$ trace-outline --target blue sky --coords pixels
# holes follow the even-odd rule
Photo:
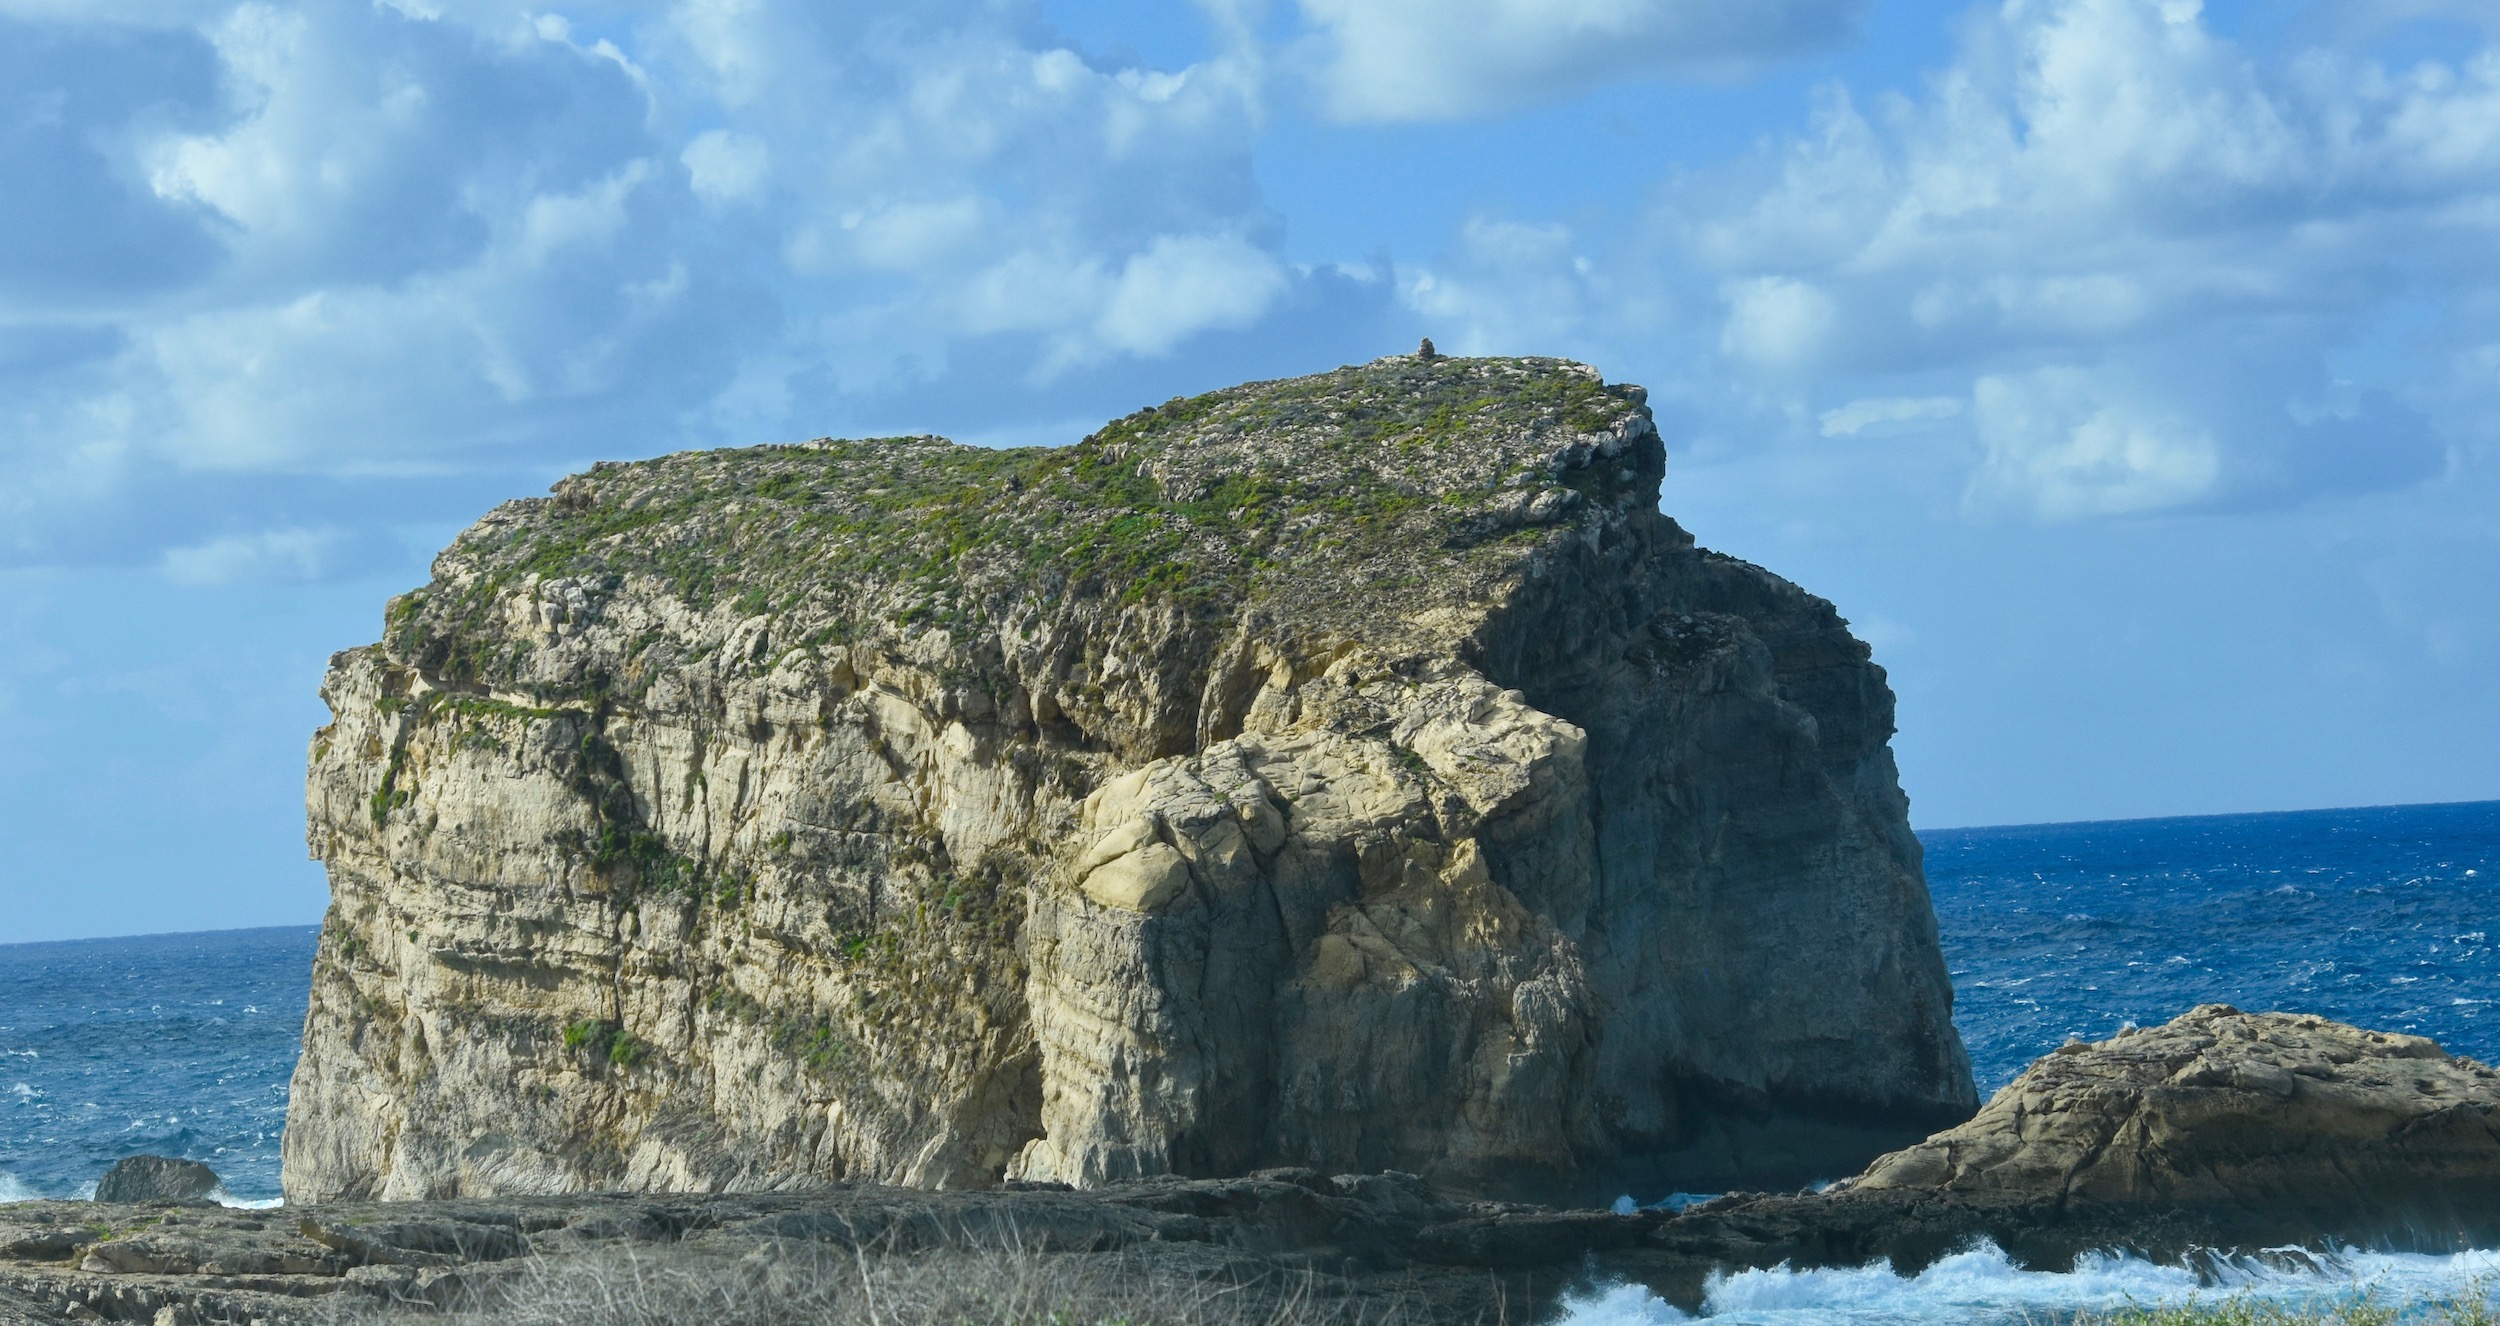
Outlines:
[[[301,845],[300,771],[326,655],[373,638],[384,598],[423,580],[429,553],[484,509],[597,459],[824,435],[930,430],[981,443],[1064,442],[1146,401],[1410,349],[1572,355],[1649,388],[1672,454],[1665,506],[1702,538],[1830,596],[1875,646],[1901,697],[1900,763],[1920,827],[2500,797],[2500,10],[2460,0],[2023,0],[1973,7],[1908,0],[1007,0],[508,3],[504,0],[0,0],[0,941],[312,920],[324,890]]]

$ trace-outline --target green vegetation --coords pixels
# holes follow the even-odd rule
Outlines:
[[[408,804],[413,798],[413,790],[399,786],[407,761],[406,741],[402,739],[393,744],[383,777],[370,800],[369,813],[375,829],[383,827],[390,812]]]
[[[563,1044],[567,1050],[582,1053],[591,1059],[619,1067],[631,1067],[648,1059],[654,1050],[648,1043],[638,1040],[615,1023],[593,1019],[585,1019],[570,1024],[563,1029]]]
[[[834,944],[846,997],[829,1007],[774,1007],[723,984],[705,995],[705,1008],[717,1018],[760,1030],[768,1046],[812,1074],[860,1091],[882,1075],[903,1074],[905,1082],[931,1065],[978,1059],[966,1045],[1018,1025],[1025,971],[1014,940],[1023,918],[1026,862],[1003,853],[990,853],[967,868],[926,857],[887,874],[886,883],[904,887],[909,904],[839,936]]]
[[[83,1228],[95,1235],[97,1242],[108,1242],[137,1233],[158,1225],[165,1219],[163,1215],[139,1218],[123,1225],[116,1226],[104,1221],[92,1221],[84,1223]]]
[[[1635,408],[1630,395],[1558,360],[1399,360],[1282,382],[1252,384],[1137,411],[1069,447],[991,450],[917,437],[682,454],[634,464],[603,464],[463,535],[446,556],[446,577],[391,604],[385,640],[394,657],[460,683],[487,682],[548,701],[602,702],[611,681],[528,685],[529,641],[504,627],[515,595],[540,619],[562,623],[633,578],[647,578],[695,609],[778,622],[768,660],[886,632],[995,626],[1027,607],[1099,600],[1219,617],[1254,599],[1358,612],[1369,593],[1423,582],[1436,562],[1492,568],[1521,556],[1545,529],[1514,539],[1521,497],[1560,483],[1600,497],[1645,480],[1628,464],[1595,464],[1571,439],[1612,429]],[[722,646],[721,639],[675,641],[644,631],[620,660],[625,694]]]
[[[703,892],[703,869],[698,862],[670,850],[659,835],[644,828],[620,756],[596,726],[586,729],[579,739],[568,779],[570,789],[592,804],[599,826],[595,835],[573,846],[588,857],[593,871],[612,876],[630,870],[630,882],[637,891],[662,894]]]
[[[769,1008],[750,997],[724,987],[714,989],[707,997],[707,1006],[714,1012],[763,1029],[768,1043],[776,1050],[795,1059],[811,1072],[824,1075],[851,1064],[861,1051],[834,1020],[819,1014]]]
[[[370,952],[370,945],[363,935],[342,923],[331,925],[327,937],[330,941],[332,951],[340,961],[353,963],[365,957]]]

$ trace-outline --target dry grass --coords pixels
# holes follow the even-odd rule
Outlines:
[[[1313,1274],[1237,1269],[1215,1256],[1209,1269],[1179,1269],[1168,1256],[1050,1253],[1008,1242],[1004,1246],[911,1253],[865,1253],[813,1244],[779,1245],[743,1256],[690,1249],[630,1249],[513,1264],[448,1308],[412,1304],[360,1316],[340,1326],[419,1321],[474,1326],[1042,1326],[1423,1326],[1436,1320],[1415,1296],[1359,1292],[1351,1283]]]

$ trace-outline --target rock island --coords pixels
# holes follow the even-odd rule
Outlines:
[[[1702,549],[1658,508],[1666,457],[1641,391],[1568,361],[1415,356],[1170,401],[1060,448],[980,449],[929,437],[806,442],[603,465],[489,513],[435,560],[431,583],[390,603],[382,641],[333,659],[308,774],[309,841],[333,888],[283,1150],[289,1202],[812,1187],[844,1179],[942,1189],[1224,1176],[1289,1165],[1327,1174],[1406,1171],[1455,1193],[1550,1200],[1781,1185],[1846,1174],[1973,1113],[1973,1086],[1892,754],[1893,696],[1832,605],[1755,566]]]

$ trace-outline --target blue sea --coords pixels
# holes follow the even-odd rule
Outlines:
[[[198,1159],[218,1171],[235,1201],[269,1201],[279,1194],[279,1141],[308,998],[317,927],[305,926],[0,946],[0,1200],[86,1195],[114,1161],[135,1153]]]
[[[2500,1056],[2500,802],[1935,831],[1921,834],[1963,1034],[1984,1096],[2070,1037],[2103,1039],[2129,1023],[2157,1024],[2201,1002],[2313,1012],[2372,1028],[2410,1031],[2487,1062]],[[303,927],[0,946],[0,1199],[83,1195],[116,1158],[143,1152],[187,1156],[212,1165],[238,1203],[278,1197],[278,1146],[317,930]],[[2354,1255],[2327,1277],[2256,1266],[2199,1281],[2185,1272],[2117,1259],[2058,1276],[2024,1271],[1983,1247],[1905,1278],[1884,1269],[1750,1272],[1714,1282],[1704,1313],[1730,1326],[2025,1321],[2038,1314],[2232,1292],[2279,1297],[2353,1292],[2356,1284],[2397,1292],[2500,1281],[2500,1255],[2417,1258]],[[1613,1286],[1573,1307],[1571,1326],[1623,1326],[1690,1319],[1635,1286]]]

